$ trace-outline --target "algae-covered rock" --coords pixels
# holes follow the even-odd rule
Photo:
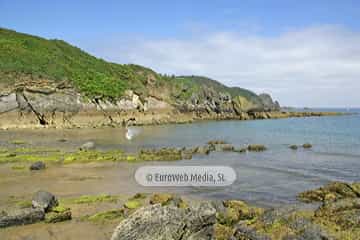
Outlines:
[[[312,144],[308,143],[306,143],[302,145],[303,148],[308,149],[312,148],[313,147]]]
[[[259,152],[267,150],[267,149],[264,145],[256,144],[252,144],[247,147],[248,151]]]
[[[227,144],[227,142],[223,140],[211,140],[207,142],[208,145],[212,145],[223,144]]]
[[[234,227],[234,239],[241,240],[271,240],[270,237],[267,236],[263,234],[259,233],[254,229],[247,226],[243,224],[239,224]]]
[[[216,144],[215,146],[215,150],[218,151],[232,151],[234,150],[234,146],[230,144]]]
[[[217,240],[230,240],[234,233],[233,228],[225,225],[219,224],[218,223],[214,225],[214,239]]]
[[[72,216],[70,208],[63,207],[61,206],[57,206],[50,211],[52,212],[47,213],[45,217],[45,222],[48,223],[52,223],[61,222],[69,220],[71,220]]]
[[[355,227],[360,227],[360,198],[348,198],[346,199],[341,199],[337,201],[333,202],[327,202],[322,206],[314,213],[317,218],[325,218],[338,225],[342,227],[343,229],[347,229]]]
[[[181,160],[183,156],[182,155],[182,151],[181,149],[173,148],[162,148],[160,149],[142,149],[139,154],[138,156],[139,160],[144,161],[168,161]]]
[[[298,197],[301,201],[307,202],[326,201],[332,201],[344,198],[355,198],[360,197],[360,193],[358,192],[356,188],[357,184],[350,184],[342,182],[332,182],[318,189],[306,191],[299,194]]]
[[[155,193],[157,194],[153,194],[150,198],[150,204],[158,204],[165,205],[169,204],[174,198],[174,195],[167,193]]]

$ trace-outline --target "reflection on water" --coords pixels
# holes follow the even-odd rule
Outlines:
[[[208,156],[195,156],[191,161],[187,160],[169,163],[179,165],[224,165],[233,167],[237,173],[237,180],[232,186],[224,188],[194,188],[166,189],[173,191],[192,194],[203,197],[218,198],[239,198],[264,204],[294,202],[296,193],[311,188],[319,186],[331,180],[360,181],[360,118],[357,114],[351,116],[270,120],[248,121],[213,121],[179,125],[168,125],[140,127],[139,133],[130,142],[126,138],[126,128],[86,129],[62,130],[49,129],[29,130],[12,130],[0,132],[0,146],[10,146],[9,141],[16,139],[25,140],[29,146],[42,146],[59,148],[72,151],[86,141],[94,141],[99,149],[123,149],[127,151],[136,151],[140,148],[172,146],[178,147],[202,145],[212,139],[220,139],[228,141],[238,147],[252,143],[259,144],[264,144],[270,149],[262,153],[213,153]],[[314,145],[313,149],[293,151],[288,148],[291,143],[300,145],[308,141]],[[135,184],[133,184],[134,190],[145,190]],[[59,139],[66,139],[66,142],[60,142]],[[112,182],[115,187],[117,182]],[[111,189],[110,182],[107,186]],[[154,164],[165,164],[163,163],[150,163]]]

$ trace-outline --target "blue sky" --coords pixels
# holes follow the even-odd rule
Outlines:
[[[205,75],[219,80],[228,85],[246,87],[258,92],[269,92],[284,105],[305,106],[360,106],[360,101],[356,89],[360,89],[358,81],[360,74],[360,49],[356,43],[360,37],[360,1],[332,0],[302,1],[288,0],[278,1],[264,0],[234,1],[230,0],[164,1],[89,1],[0,0],[0,26],[48,38],[63,39],[99,57],[121,63],[133,62],[151,67],[160,72],[167,73]],[[340,91],[342,95],[335,98],[333,94]]]

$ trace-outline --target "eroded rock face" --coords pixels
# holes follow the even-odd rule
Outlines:
[[[165,239],[170,240],[189,239],[211,239],[212,231],[211,227],[215,222],[215,216],[216,210],[208,203],[200,203],[190,207],[189,209],[184,209],[173,206],[163,206],[157,204],[142,208],[138,210],[128,218],[122,221],[115,230],[112,236],[111,240],[130,240],[134,239],[143,240],[159,240]]]
[[[7,95],[0,96],[0,113],[3,113],[17,109],[19,106],[19,105],[16,99],[16,93],[9,93],[11,94]]]

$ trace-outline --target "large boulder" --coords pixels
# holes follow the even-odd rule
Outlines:
[[[6,212],[0,212],[0,228],[8,227],[11,226],[20,225],[31,224],[43,220],[45,216],[45,213],[43,209],[39,208],[28,208],[24,209],[18,209]]]
[[[161,204],[157,204],[141,208],[118,225],[113,234],[111,240],[129,240],[133,239],[142,240],[158,240],[162,239],[173,240],[184,239],[182,240],[199,239],[211,239],[213,231],[212,226],[216,220],[215,216],[216,211],[210,203],[198,203],[191,206],[187,209],[178,208],[174,206],[161,206]]]
[[[52,208],[57,206],[58,205],[58,201],[56,197],[52,194],[48,192],[40,190],[33,195],[32,202],[32,206],[35,208],[39,208],[46,212],[50,211]]]

